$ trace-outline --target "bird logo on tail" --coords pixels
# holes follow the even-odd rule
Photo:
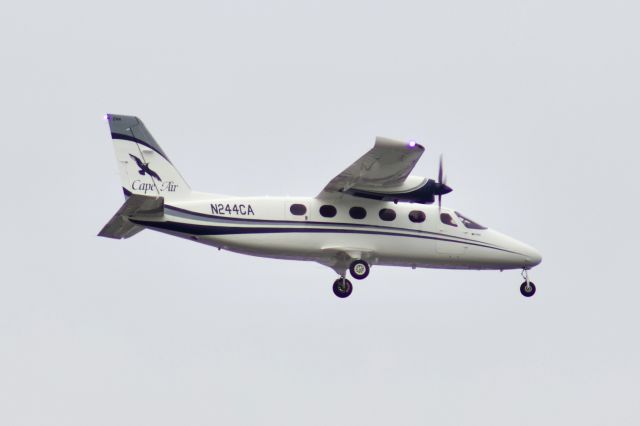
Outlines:
[[[149,163],[144,163],[142,160],[135,156],[131,154],[129,154],[131,158],[135,161],[139,169],[138,173],[144,176],[145,174],[160,181],[163,181],[160,177],[156,172],[149,168]]]

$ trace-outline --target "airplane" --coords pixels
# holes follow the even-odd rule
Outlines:
[[[193,191],[139,118],[132,116],[108,114],[104,116],[108,122],[115,151],[125,202],[97,235],[117,239],[127,239],[145,228],[237,253],[268,258],[317,262],[334,270],[339,275],[333,284],[333,293],[340,298],[350,297],[353,287],[346,271],[356,280],[365,279],[373,266],[478,270],[521,270],[524,281],[519,288],[522,296],[531,297],[537,291],[527,272],[541,262],[541,254],[530,246],[478,223],[458,211],[442,206],[442,196],[452,191],[445,181],[441,156],[437,180],[410,175],[426,148],[415,141],[406,142],[380,137],[376,138],[374,147],[335,177],[314,197],[227,196]]]

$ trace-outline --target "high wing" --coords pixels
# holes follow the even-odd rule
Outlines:
[[[373,148],[329,182],[317,198],[328,199],[340,197],[344,194],[382,200],[405,201],[412,201],[424,203],[434,202],[433,191],[428,188],[433,181],[422,177],[409,175],[425,150],[423,146],[413,142],[404,142],[381,137],[377,137]]]

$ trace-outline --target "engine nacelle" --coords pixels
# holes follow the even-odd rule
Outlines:
[[[409,176],[402,185],[394,187],[387,187],[383,188],[371,186],[355,186],[341,191],[353,196],[385,201],[404,202],[413,202],[425,204],[429,204],[434,202],[436,196],[447,194],[453,190],[446,185],[424,177],[416,176]]]

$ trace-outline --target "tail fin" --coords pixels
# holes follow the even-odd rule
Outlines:
[[[136,117],[110,114],[106,114],[106,119],[108,120],[113,141],[123,190],[126,196],[133,194],[156,196],[161,196],[167,199],[182,198],[192,190],[148,131],[141,120]]]

